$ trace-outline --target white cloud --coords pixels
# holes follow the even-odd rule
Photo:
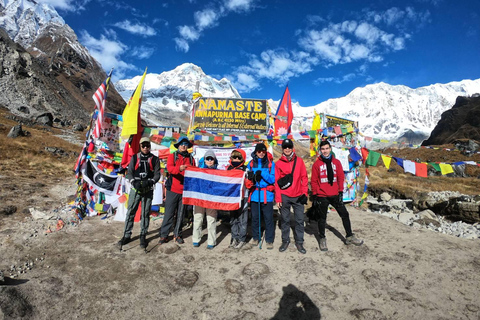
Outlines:
[[[184,52],[188,52],[190,47],[189,43],[198,40],[204,30],[215,27],[219,25],[219,20],[233,12],[247,12],[252,10],[255,8],[254,3],[258,0],[225,0],[217,6],[210,4],[205,9],[194,12],[193,16],[195,24],[190,26],[186,25],[178,27],[180,37],[174,39],[177,49]]]
[[[316,78],[318,79],[314,80],[314,84],[317,85],[328,82],[332,82],[335,83],[340,84],[344,82],[352,81],[353,79],[357,78],[357,75],[353,73],[349,73],[340,78],[331,77],[321,78]]]
[[[131,49],[130,51],[130,55],[138,59],[147,59],[151,57],[155,51],[154,48],[143,46],[139,46],[141,47],[136,47]]]
[[[199,32],[197,32],[195,28],[190,26],[179,26],[178,29],[181,36],[185,41],[192,41],[197,40],[200,36]]]
[[[226,0],[225,2],[225,6],[228,10],[237,12],[240,11],[247,11],[252,9],[254,4],[255,0]]]
[[[259,57],[255,55],[251,55],[248,65],[239,67],[235,70],[231,76],[228,76],[233,82],[237,89],[242,92],[248,92],[260,87],[258,79],[268,79],[284,86],[289,79],[311,71],[311,66],[318,61],[312,58],[307,54],[303,52],[288,52],[284,50],[268,50],[261,53]]]
[[[141,35],[145,37],[149,36],[153,36],[157,34],[156,33],[155,29],[147,25],[138,23],[133,23],[129,20],[123,20],[125,21],[115,23],[114,26],[115,26],[126,31],[130,33],[135,34]]]
[[[126,62],[121,59],[121,56],[126,53],[128,46],[119,41],[107,39],[106,35],[101,35],[99,39],[93,38],[88,32],[84,30],[80,32],[80,39],[82,44],[87,47],[90,53],[102,66],[106,70],[110,70],[111,68],[115,68],[115,78],[124,78],[126,71],[135,70],[135,66]]]
[[[205,9],[207,10],[198,11],[194,13],[194,17],[196,25],[197,26],[199,30],[204,30],[204,29],[212,27],[216,25],[219,18],[219,14],[213,10],[211,9]]]
[[[185,39],[181,38],[174,38],[174,42],[175,40],[177,50],[185,52],[188,52],[189,50],[189,46],[188,42]]]
[[[82,10],[84,9],[84,5],[90,1],[83,1],[77,2],[73,0],[39,0],[38,2],[40,3],[47,4],[57,9],[68,11],[75,11]]]

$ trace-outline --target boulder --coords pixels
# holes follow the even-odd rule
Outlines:
[[[73,124],[73,129],[74,131],[78,131],[82,132],[86,129],[82,126],[84,125],[79,124],[75,124],[74,126]]]
[[[399,221],[407,225],[411,225],[409,224],[415,219],[415,215],[413,213],[409,212],[401,212],[398,217],[398,221]]]
[[[384,192],[380,195],[380,199],[383,201],[387,201],[386,202],[391,200],[392,199],[391,195],[386,192]]]
[[[423,219],[429,219],[438,220],[437,216],[435,214],[432,210],[428,209],[421,211],[417,213],[420,218]]]
[[[10,132],[8,133],[7,137],[12,138],[16,138],[20,136],[24,136],[26,135],[24,131],[22,129],[22,125],[20,124],[11,128]]]
[[[48,126],[53,126],[53,120],[54,118],[52,114],[48,112],[46,113],[44,113],[36,117],[35,121],[40,124]]]

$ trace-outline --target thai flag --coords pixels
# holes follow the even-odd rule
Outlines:
[[[188,205],[197,205],[206,208],[216,209],[229,211],[234,210],[238,210],[240,206],[242,198],[242,192],[244,181],[244,171],[238,170],[229,170],[229,171],[210,169],[204,169],[193,167],[189,167],[185,170],[184,179],[183,204]]]

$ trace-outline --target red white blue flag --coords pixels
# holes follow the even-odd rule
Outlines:
[[[100,138],[100,134],[102,126],[104,114],[106,99],[107,95],[108,87],[113,69],[112,69],[106,79],[100,86],[97,90],[92,97],[95,102],[95,108],[97,111],[97,118],[93,134],[96,139]]]
[[[284,135],[290,133],[290,129],[293,118],[293,112],[291,102],[291,98],[289,90],[288,85],[287,86],[283,96],[278,106],[275,118],[275,124],[274,122],[275,132],[275,136]]]
[[[244,181],[244,172],[240,170],[226,170],[205,169],[193,167],[189,167],[185,170],[184,179],[183,204],[188,205],[196,205],[207,208],[230,211],[239,209],[242,198],[242,192]]]

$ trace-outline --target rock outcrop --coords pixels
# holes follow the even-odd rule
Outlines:
[[[428,139],[422,143],[423,146],[434,145],[440,145],[454,143],[458,140],[467,139],[480,141],[480,95],[475,95],[471,97],[466,97],[458,96],[455,105],[449,110],[442,113],[441,118]]]

